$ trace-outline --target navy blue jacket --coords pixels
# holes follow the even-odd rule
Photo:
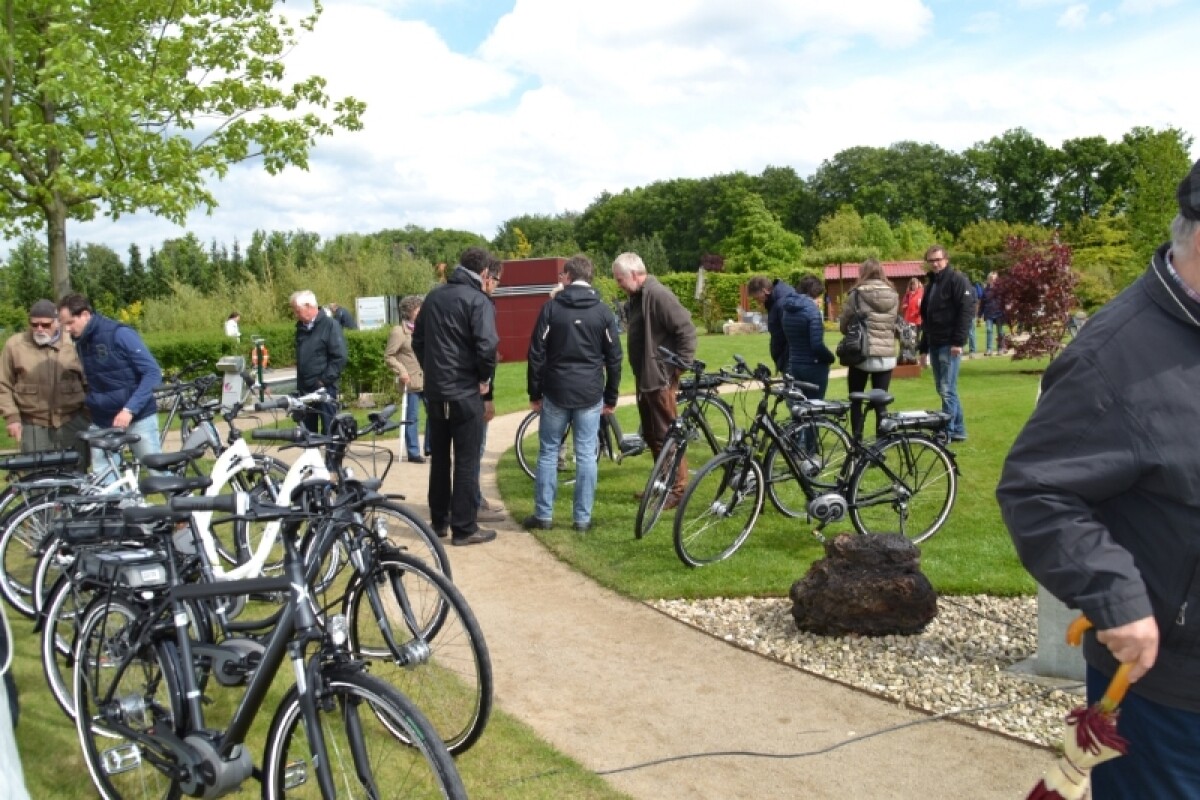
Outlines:
[[[788,370],[789,359],[787,338],[783,328],[784,305],[788,298],[796,294],[795,289],[784,280],[775,279],[771,293],[767,296],[765,304],[768,316],[767,324],[770,341],[770,352],[776,371],[782,374]]]
[[[342,328],[334,319],[318,312],[310,330],[301,323],[297,321],[295,336],[296,378],[298,392],[307,393],[323,387],[336,394],[342,373],[347,363],[347,347]]]
[[[798,367],[817,364],[832,364],[836,358],[824,343],[824,330],[821,310],[812,298],[799,292],[795,292],[783,301],[783,328],[788,344],[788,373],[798,374]]]
[[[117,414],[124,408],[131,412],[135,422],[157,412],[152,390],[163,381],[160,367],[139,336],[132,328],[94,312],[80,337],[75,340],[76,351],[84,371],[87,384],[85,403],[89,409],[93,423],[101,427],[109,427]]]
[[[590,285],[572,283],[543,306],[536,321],[527,356],[527,389],[531,400],[540,400],[546,395],[555,406],[568,409],[589,408],[602,400],[606,406],[615,406],[618,398],[621,373],[622,353],[615,316]]]

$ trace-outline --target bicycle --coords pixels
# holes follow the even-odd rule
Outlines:
[[[246,494],[200,498],[175,498],[168,507],[138,510],[137,523],[153,518],[168,525],[182,512],[205,511],[230,513],[241,518],[285,522],[283,576],[210,584],[179,584],[169,536],[162,537],[163,552],[148,548],[139,559],[97,559],[93,570],[112,584],[111,591],[93,600],[83,613],[75,659],[76,730],[91,780],[104,800],[180,796],[218,797],[236,790],[252,775],[260,780],[265,798],[316,796],[423,797],[466,798],[465,790],[448,751],[424,715],[403,695],[367,673],[346,649],[348,621],[331,616],[322,627],[312,606],[295,535],[306,516],[291,509],[248,500]],[[254,660],[233,649],[223,661],[195,661],[188,622],[190,606],[226,593],[282,592],[286,600],[278,622]],[[296,681],[278,705],[269,728],[261,768],[255,768],[245,740],[285,659],[290,660]],[[207,727],[201,686],[209,680],[246,688],[228,724],[222,730]]]
[[[718,387],[730,381],[721,374],[705,374],[706,363],[696,358],[689,364],[665,347],[659,347],[659,359],[681,372],[692,374],[680,382],[680,412],[667,431],[662,448],[654,463],[642,494],[634,525],[635,538],[640,539],[653,528],[664,510],[676,507],[667,501],[682,469],[686,466],[686,454],[690,444],[699,441],[707,446],[712,455],[719,453],[728,445],[734,427],[731,408],[715,394]]]
[[[878,422],[879,438],[869,443],[855,441],[822,415],[827,403],[808,401],[803,393],[816,387],[786,378],[772,380],[770,368],[761,364],[752,373],[739,358],[738,371],[760,383],[764,391],[751,424],[729,448],[703,466],[691,481],[675,514],[674,535],[676,553],[685,564],[695,567],[725,560],[743,545],[760,516],[768,484],[776,486],[775,473],[764,470],[763,462],[773,448],[807,500],[806,517],[818,523],[811,533],[824,542],[823,528],[847,515],[859,534],[900,532],[916,544],[929,538],[944,524],[956,498],[958,469],[955,456],[944,444],[949,416],[941,412],[903,412],[887,415]],[[833,487],[814,481],[814,474],[822,474],[818,455],[814,460],[805,448],[804,429],[815,424],[850,448]],[[789,404],[801,428],[783,426],[772,412],[771,404]],[[887,393],[873,392],[854,396],[882,409],[894,399]]]

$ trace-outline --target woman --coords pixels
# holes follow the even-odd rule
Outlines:
[[[224,324],[224,331],[226,336],[240,341],[240,331],[239,327],[240,319],[240,314],[235,309],[227,318]]]
[[[401,390],[407,394],[406,403],[404,435],[408,461],[412,463],[425,463],[426,459],[418,439],[418,424],[420,407],[423,403],[423,372],[412,348],[412,332],[424,298],[419,295],[410,295],[401,299],[399,306],[401,323],[393,328],[389,336],[385,352],[385,363],[396,375]],[[426,449],[428,444],[426,431]]]
[[[840,329],[844,335],[851,317],[856,313],[866,314],[868,337],[867,358],[860,364],[848,368],[848,388],[850,393],[863,392],[869,379],[873,389],[885,390],[889,388],[892,372],[897,363],[895,337],[900,305],[898,294],[886,277],[878,260],[871,258],[862,263],[859,279],[846,298],[839,320]],[[862,401],[851,401],[851,433],[856,440],[862,440],[865,415]]]
[[[1007,352],[1004,329],[1005,325],[1005,318],[1000,299],[995,290],[995,284],[999,275],[995,272],[990,272],[987,277],[981,301],[980,316],[985,320],[986,344],[985,356],[1002,355]]]
[[[829,377],[829,365],[834,362],[835,356],[825,345],[822,313],[816,301],[824,292],[821,279],[811,275],[801,278],[796,287],[796,293],[787,297],[783,302],[783,315],[782,324],[788,347],[788,373],[794,378],[818,386],[818,391],[812,394],[812,399],[824,399]]]
[[[919,341],[922,319],[920,310],[923,297],[923,285],[917,277],[912,277],[909,282],[907,290],[901,302],[901,311],[904,321],[913,327],[913,332],[917,341]],[[919,361],[921,367],[926,366],[926,355],[920,354]]]

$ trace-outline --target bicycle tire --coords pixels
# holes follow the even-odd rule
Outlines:
[[[693,427],[690,436],[692,443],[703,442],[712,455],[716,455],[723,451],[732,441],[735,430],[733,410],[725,400],[715,393],[699,395],[693,402],[698,406],[700,415],[704,418],[707,430],[698,426]],[[680,415],[684,415],[684,410],[680,409]]]
[[[666,438],[645,485],[636,516],[634,530],[635,538],[641,539],[651,530],[660,518],[670,492],[674,485],[679,467],[686,455],[689,439],[681,430],[678,435],[670,433]]]
[[[674,542],[677,555],[688,566],[697,567],[715,563],[730,557],[747,539],[761,513],[765,492],[762,468],[749,453],[730,451],[717,456],[704,465],[691,480],[678,507],[674,523]]]
[[[29,504],[12,515],[0,534],[0,593],[13,608],[25,617],[32,619],[36,613],[36,603],[33,594],[34,577],[43,540],[50,535],[54,519],[57,515],[57,505],[52,499]]]
[[[73,679],[76,708],[75,728],[92,783],[104,800],[173,800],[181,796],[180,783],[159,770],[145,754],[146,743],[132,735],[160,728],[181,736],[187,729],[186,709],[183,705],[178,666],[172,651],[162,642],[138,643],[130,640],[130,629],[142,612],[138,607],[122,599],[105,595],[95,599],[84,612],[76,646]],[[172,762],[165,750],[155,756]]]
[[[494,688],[490,655],[480,626],[459,590],[442,574],[410,556],[395,552],[380,554],[367,576],[356,575],[343,599],[343,611],[349,623],[349,644],[353,656],[366,660],[372,673],[414,700],[425,713],[452,754],[458,755],[469,749],[481,736],[491,714]]]
[[[804,474],[803,483],[792,471],[786,459],[776,443],[771,443],[763,460],[763,470],[768,480],[767,493],[772,505],[783,515],[793,518],[807,518],[808,503],[812,496],[837,490],[850,452],[853,446],[850,437],[841,426],[822,417],[792,422],[783,430],[783,439],[792,450],[793,457]],[[804,482],[810,487],[806,492]]]
[[[536,478],[538,456],[540,452],[539,425],[541,412],[531,411],[519,424],[516,435],[515,446],[518,463],[525,474],[532,480]],[[572,427],[568,424],[561,443],[557,463],[558,484],[563,486],[572,485],[576,478],[574,445]],[[601,454],[598,447],[597,459]]]
[[[249,494],[256,500],[279,502],[278,491],[288,473],[288,465],[276,458],[257,453],[252,455],[255,465],[253,469],[236,471],[230,478],[231,489]],[[243,564],[251,558],[267,526],[265,523],[242,521],[223,523],[230,526],[231,533],[222,535],[215,525],[211,530],[218,553],[222,559],[236,565]],[[283,549],[281,543],[276,543],[263,566],[263,574],[276,574],[282,569]],[[233,541],[232,548],[225,542],[226,537]]]
[[[926,541],[944,525],[956,500],[957,476],[953,460],[937,442],[922,435],[906,434],[887,438],[873,445],[869,455],[863,458],[850,481],[848,495],[851,522],[859,534],[900,533],[915,544]]]
[[[325,766],[331,770],[329,779],[337,789],[337,797],[370,797],[384,800],[439,798],[465,800],[467,796],[453,759],[418,706],[384,682],[353,667],[333,666],[323,668],[315,704],[327,753]],[[302,800],[322,797],[320,781],[305,725],[299,694],[294,685],[281,701],[269,729],[263,760],[263,797],[269,800]],[[349,793],[351,788],[362,790],[362,795]]]
[[[63,712],[72,721],[75,717],[75,702],[72,680],[74,660],[74,649],[82,613],[93,598],[93,592],[85,593],[64,574],[58,580],[48,595],[41,612],[40,650],[43,673],[53,698]]]

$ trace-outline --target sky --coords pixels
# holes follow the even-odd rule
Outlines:
[[[270,176],[255,162],[232,168],[224,180],[209,183],[220,205],[209,215],[197,210],[182,227],[146,214],[68,224],[69,241],[105,243],[124,257],[133,242],[147,255],[165,240],[193,232],[204,242],[247,245],[254,230],[313,231],[323,238],[413,225],[473,231],[491,239],[505,220],[520,215],[582,211],[598,196],[663,180],[789,166],[806,177],[843,149],[915,140],[959,151],[1020,126],[1056,147],[1068,138],[1099,135],[1116,140],[1135,126],[1174,127],[1200,137],[1200,104],[1184,82],[1200,19],[1200,3],[1180,0],[604,0],[324,0],[324,15],[287,58],[288,75],[322,74],[333,97],[352,95],[367,104],[363,130],[319,139],[308,167]]]

